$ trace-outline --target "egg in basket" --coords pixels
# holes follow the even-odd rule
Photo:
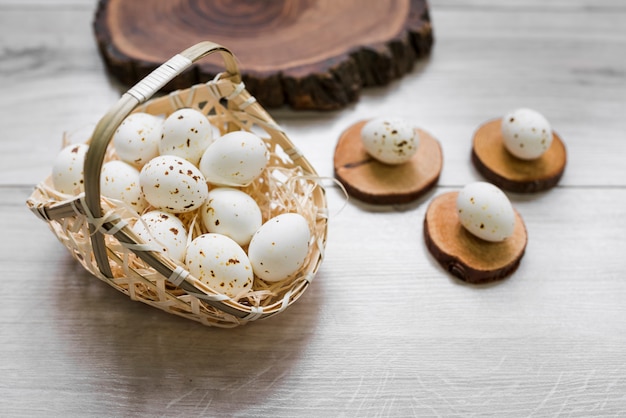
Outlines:
[[[234,56],[228,49],[208,41],[190,47],[163,64],[126,93],[98,123],[89,142],[66,146],[57,156],[51,175],[37,186],[27,202],[30,209],[48,224],[57,237],[89,272],[130,297],[168,312],[212,326],[232,327],[280,313],[296,301],[307,289],[322,262],[327,234],[327,206],[325,192],[314,169],[265,110],[244,88]],[[219,51],[224,61],[226,71],[208,82],[150,100],[158,90],[200,58]]]

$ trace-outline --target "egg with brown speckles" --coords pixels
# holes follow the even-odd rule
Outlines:
[[[403,119],[399,118],[376,118],[367,122],[361,129],[361,136],[363,145],[368,154],[374,158],[384,163],[393,165],[404,163],[411,159],[417,151],[419,141],[419,137],[414,126]]]
[[[197,110],[192,108],[183,108],[176,111],[167,117],[163,123],[162,134],[159,144],[159,153],[162,155],[174,155],[185,159],[197,166],[204,152],[213,141],[213,129],[208,119],[204,114]]]
[[[303,265],[309,250],[310,230],[307,220],[301,215],[297,213],[284,213],[271,218],[256,231],[251,240],[248,249],[248,254],[255,273],[258,277],[268,282],[276,282],[292,277]]]
[[[508,151],[516,157],[525,160],[532,160],[541,157],[548,149],[552,143],[553,135],[550,124],[544,116],[538,112],[527,108],[520,108],[508,113],[502,118],[501,129],[504,146]]]
[[[83,168],[86,155],[89,147],[85,144],[74,144],[65,147],[58,153],[53,164],[52,173],[52,182],[55,189],[60,192],[66,194],[77,195],[84,190],[84,173]]]
[[[500,242],[512,235],[515,227],[515,215],[514,210],[508,198],[504,192],[492,184],[485,182],[475,182],[467,185],[460,191],[457,197],[456,206],[460,222],[464,228],[477,237],[490,242]]]
[[[262,224],[262,213],[256,201],[248,194],[238,189],[227,187],[218,187],[209,191],[209,194],[206,202],[200,210],[200,217],[204,226],[208,232],[219,233],[228,236],[242,246],[248,245],[252,236]]]
[[[137,222],[133,225],[132,230],[148,244],[153,244],[156,251],[163,252],[172,259],[183,262],[188,238],[188,233],[182,221],[173,214],[162,211],[155,210],[143,214]]]
[[[138,213],[140,213],[146,208],[147,204],[141,191],[139,176],[139,171],[133,166],[123,161],[117,160],[112,160],[103,165],[100,178],[101,190],[101,195],[124,202]]]
[[[247,185],[260,176],[267,165],[269,160],[269,150],[263,139],[253,133],[245,131],[232,131],[217,139],[207,148],[201,159],[199,167],[209,183],[216,185],[238,187]]]
[[[116,153],[120,159],[139,168],[159,154],[159,144],[163,119],[154,115],[142,112],[137,112],[131,114],[125,118],[115,132],[112,140]]]
[[[164,155],[153,158],[143,167],[140,173],[140,186],[146,200],[155,208],[175,213],[181,213],[190,212],[201,207],[204,203],[208,195],[208,186],[202,173],[190,162],[180,157],[169,155]]]
[[[199,280],[218,292],[230,297],[234,297],[252,289],[254,275],[251,264],[244,250],[232,239],[224,235],[213,233],[207,233],[199,236],[192,241],[187,248],[185,262],[191,274]]]

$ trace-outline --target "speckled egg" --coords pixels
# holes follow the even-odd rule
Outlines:
[[[89,147],[85,144],[74,144],[65,147],[58,153],[54,161],[52,171],[52,180],[54,188],[61,193],[76,195],[84,191],[84,175],[83,168],[86,155]]]
[[[139,176],[139,171],[133,166],[125,162],[118,160],[114,160],[108,162],[103,165],[100,178],[101,194],[106,197],[124,202],[140,214],[146,208],[147,204],[141,191]]]
[[[541,114],[531,109],[521,108],[508,113],[502,118],[501,129],[504,146],[509,152],[520,159],[529,160],[536,159],[543,155],[552,143],[553,137],[551,126],[545,117]]]
[[[197,165],[204,152],[213,141],[213,129],[206,116],[197,110],[192,108],[183,108],[176,111],[166,118],[163,124],[162,135],[159,145],[159,151],[161,155],[175,155],[190,161],[192,164]]]
[[[147,162],[158,155],[159,152],[158,147],[161,136],[161,131],[163,120],[161,117],[156,116],[146,113],[138,112],[127,116],[117,129],[113,136],[112,140],[116,153],[120,159],[137,167],[140,168]]]
[[[253,271],[249,260],[243,249],[234,241],[230,238],[220,234],[210,233],[198,236],[190,243],[186,252],[185,263],[192,275],[213,289],[230,297],[234,297],[252,288],[253,280]]]
[[[223,234],[231,238],[241,246],[247,246],[252,236],[262,224],[262,213],[256,201],[248,194],[238,189],[226,187],[219,187],[210,190],[206,203],[202,207],[200,212],[202,222],[208,232]]]
[[[460,222],[469,232],[481,239],[492,242],[500,242],[512,235],[515,225],[515,215],[514,210],[507,196],[498,187],[486,182],[475,182],[467,185],[460,191],[457,198],[456,205]]]
[[[155,244],[155,249],[161,251],[172,259],[183,262],[188,239],[188,233],[182,221],[173,214],[156,210],[145,213],[141,217],[141,221],[138,221],[133,225],[132,230],[147,243],[151,243]]]
[[[248,256],[253,267],[254,273],[260,278],[269,282],[276,282],[290,277],[300,269],[304,262],[308,253],[310,236],[309,226],[305,218],[297,213],[285,213],[270,219],[262,225],[252,237],[248,250]]]
[[[368,154],[380,161],[387,164],[401,164],[407,162],[417,152],[419,140],[419,136],[416,131],[414,126],[403,119],[399,118],[376,118],[367,122],[361,129],[361,136],[363,145]]]
[[[140,186],[146,200],[156,208],[176,213],[190,212],[202,206],[208,195],[208,187],[205,179],[201,172],[190,162],[179,157],[170,155],[156,157],[148,162],[142,169],[140,173]]]
[[[268,163],[269,151],[264,141],[255,134],[245,131],[235,131],[226,134],[215,140],[206,150],[202,157],[199,167],[209,183],[222,186],[246,186],[258,177],[263,171]]]

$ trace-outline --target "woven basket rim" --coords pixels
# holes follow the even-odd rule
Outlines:
[[[174,57],[183,64],[169,61],[153,73],[160,77],[163,66],[181,65],[167,76],[173,77],[184,70],[186,64],[214,52],[222,52],[227,71],[206,83],[196,85],[153,99],[149,98],[167,81],[167,77],[155,85],[150,76],[122,96],[119,102],[102,118],[88,143],[89,147],[85,163],[85,193],[74,197],[56,194],[50,188],[50,178],[46,179],[39,184],[27,202],[31,210],[39,217],[50,224],[53,231],[59,235],[57,224],[75,216],[87,221],[92,254],[73,255],[97,277],[117,287],[111,266],[111,262],[128,263],[105,243],[111,237],[146,263],[165,280],[158,281],[183,291],[182,295],[172,295],[179,300],[184,300],[191,312],[168,311],[209,325],[220,326],[234,326],[280,313],[298,299],[304,293],[321,264],[326,243],[327,225],[325,189],[315,179],[318,174],[271,117],[245,88],[239,75],[234,56],[224,47],[205,41]],[[115,204],[100,195],[100,170],[111,149],[110,142],[113,134],[123,119],[132,112],[159,114],[166,108],[196,107],[201,108],[203,103],[211,103],[218,112],[215,117],[227,122],[228,128],[233,130],[261,128],[269,136],[264,140],[284,153],[279,158],[301,175],[295,182],[310,182],[310,203],[317,211],[312,228],[316,234],[306,268],[290,290],[281,297],[264,306],[240,303],[213,290],[189,274],[184,267],[161,253],[132,249],[144,242],[133,233],[127,221],[112,208]],[[204,306],[221,312],[224,316],[201,315]],[[127,270],[135,279],[140,283],[143,276],[137,271]],[[168,294],[171,290],[158,288],[153,292]],[[94,209],[94,190],[97,191],[97,205]],[[96,264],[97,268],[89,268],[88,263]],[[185,61],[179,57],[192,56]],[[151,300],[141,300],[153,305]]]

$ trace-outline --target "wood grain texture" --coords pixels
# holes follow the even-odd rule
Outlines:
[[[0,0],[0,145],[0,225],[4,238],[0,243],[0,415],[15,417],[84,416],[235,416],[239,417],[398,416],[616,417],[626,415],[626,280],[626,216],[626,167],[623,163],[626,97],[626,5],[618,0],[510,0],[433,0],[430,10],[438,40],[429,58],[406,76],[383,88],[365,89],[359,102],[337,112],[295,112],[284,108],[271,113],[323,177],[333,177],[333,149],[341,132],[352,123],[384,113],[410,118],[435,136],[443,146],[444,164],[438,187],[412,204],[376,207],[348,200],[329,182],[330,223],[326,258],[309,291],[289,310],[273,318],[233,330],[207,328],[136,303],[85,273],[41,223],[23,205],[34,185],[48,174],[64,131],[82,131],[94,125],[125,88],[107,76],[94,41],[91,24],[97,1],[55,0]],[[447,274],[429,254],[424,244],[422,224],[430,199],[482,178],[470,162],[472,134],[481,123],[522,105],[544,113],[568,147],[568,167],[557,188],[533,195],[509,194],[530,235],[523,262],[510,278],[493,285],[469,286]]]
[[[199,41],[208,39],[236,50],[244,80],[250,92],[266,107],[290,106],[295,109],[333,110],[342,108],[357,100],[363,86],[385,85],[411,71],[417,59],[426,57],[434,41],[426,0],[398,0],[391,3],[370,1],[365,6],[362,1],[306,0],[256,2],[179,0],[130,2],[117,0],[100,0],[94,22],[94,30],[101,54],[110,72],[125,84],[131,86],[174,54]],[[186,87],[191,84],[212,79],[222,68],[214,62],[198,63],[183,76],[165,86],[169,90]]]

